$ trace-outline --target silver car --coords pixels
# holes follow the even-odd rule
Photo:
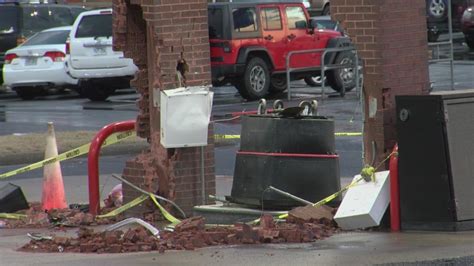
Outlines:
[[[327,15],[331,14],[330,13],[330,1],[328,0],[307,0],[310,2],[310,6],[308,9],[310,16]]]

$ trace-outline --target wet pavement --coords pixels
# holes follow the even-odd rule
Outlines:
[[[155,252],[120,254],[69,254],[27,253],[14,251],[28,241],[26,233],[34,230],[19,229],[15,230],[0,230],[0,257],[2,265],[14,266],[19,265],[109,265],[117,266],[128,265],[263,265],[410,265],[474,265],[474,232],[407,232],[399,233],[377,232],[348,232],[335,235],[327,239],[305,244],[272,244],[225,246],[204,248],[193,251],[168,251],[163,254]],[[57,235],[74,234],[75,228],[68,233],[56,232]]]

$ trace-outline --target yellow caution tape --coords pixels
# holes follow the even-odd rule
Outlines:
[[[335,136],[362,136],[362,133],[360,132],[337,132],[336,131]]]
[[[159,204],[154,195],[150,193],[149,195],[152,200],[159,209],[163,215],[168,221],[172,223],[173,226],[181,222],[180,221],[180,220],[176,218],[172,215],[165,209]]]
[[[214,135],[215,139],[240,139],[240,135],[230,135],[220,134],[216,134]]]
[[[4,213],[0,213],[0,218],[9,219],[20,219],[25,218],[28,216],[24,214]]]
[[[40,168],[45,166],[45,165],[70,159],[89,153],[90,143],[76,148],[66,152],[62,153],[57,156],[49,158],[33,164],[11,171],[0,175],[0,179],[4,179],[12,176]],[[102,147],[108,146],[121,141],[127,138],[134,136],[136,134],[134,130],[122,132],[112,134],[106,139],[102,145]]]
[[[106,214],[95,216],[100,219],[103,218],[108,218],[113,217],[141,203],[147,199],[148,199],[148,195],[147,195],[144,194],[139,197],[118,208]]]
[[[235,135],[219,134],[215,134],[213,138],[221,140],[226,139],[240,139],[240,135]],[[362,133],[360,132],[336,132],[335,135],[340,137],[347,136],[353,137],[356,136],[362,136]]]

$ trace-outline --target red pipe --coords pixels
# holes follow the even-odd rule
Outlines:
[[[103,143],[112,133],[133,130],[135,127],[135,120],[127,120],[129,121],[124,121],[112,123],[105,126],[100,130],[92,140],[89,151],[88,160],[88,171],[89,193],[89,212],[94,215],[98,214],[100,206],[99,183],[99,160],[100,150]]]
[[[389,163],[390,179],[390,217],[391,231],[396,232],[400,231],[400,208],[399,193],[398,170],[398,144],[395,144]]]

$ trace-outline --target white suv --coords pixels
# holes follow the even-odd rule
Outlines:
[[[117,89],[125,88],[129,88],[129,82],[133,77],[138,68],[133,63],[132,59],[125,58],[123,52],[112,50],[112,9],[100,9],[81,13],[73,24],[68,43],[66,45],[66,49],[68,53],[66,64],[67,71],[70,76],[79,80],[79,84],[78,93],[94,101],[103,101]]]

